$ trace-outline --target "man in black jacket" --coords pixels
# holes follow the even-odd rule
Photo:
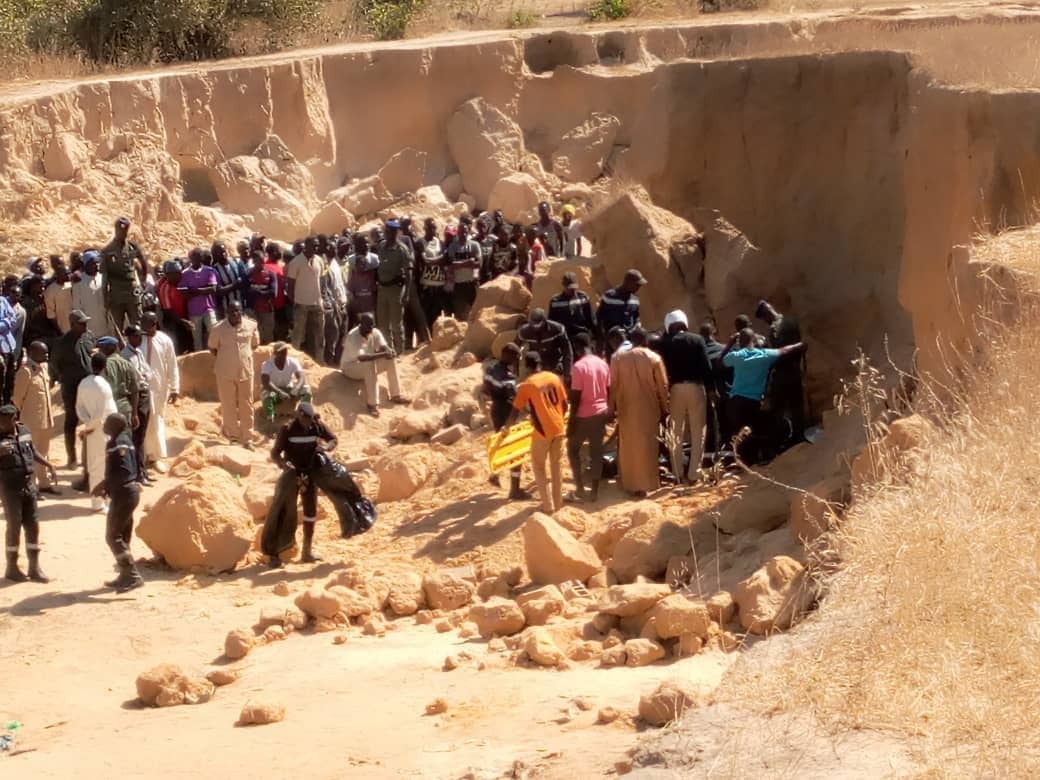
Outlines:
[[[544,309],[535,308],[530,313],[527,323],[519,328],[517,339],[525,354],[533,352],[540,356],[543,370],[551,371],[565,379],[569,378],[573,361],[573,352],[564,325],[549,320]]]

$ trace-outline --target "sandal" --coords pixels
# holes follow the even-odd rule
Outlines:
[[[580,494],[575,491],[567,493],[564,497],[564,503],[572,503],[583,504],[587,502],[586,498],[581,494]]]

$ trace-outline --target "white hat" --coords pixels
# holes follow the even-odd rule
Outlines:
[[[664,319],[664,325],[666,331],[670,330],[671,326],[675,324],[681,323],[684,327],[688,327],[688,319],[684,312],[680,310],[674,310],[666,315]]]

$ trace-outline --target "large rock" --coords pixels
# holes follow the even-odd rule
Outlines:
[[[310,224],[310,233],[314,235],[319,234],[334,235],[339,234],[345,229],[355,227],[355,221],[353,217],[343,206],[339,201],[329,201],[322,205],[312,218]]]
[[[634,504],[626,503],[614,509],[606,510],[600,514],[600,525],[588,538],[589,543],[593,545],[600,557],[605,559],[613,556],[619,541],[632,530],[652,522],[657,522],[661,514],[660,507],[656,502],[646,500]]]
[[[669,585],[652,583],[633,583],[613,586],[608,589],[604,599],[598,606],[599,610],[604,613],[624,618],[638,616],[648,612],[661,600],[671,594]]]
[[[233,477],[222,468],[205,467],[189,476],[164,494],[144,513],[137,527],[137,535],[173,569],[221,572],[233,570],[249,551],[255,534],[253,519],[242,498],[242,491]]]
[[[475,585],[467,575],[455,570],[444,569],[426,575],[423,580],[423,589],[427,605],[431,608],[447,611],[451,611],[467,605],[472,601],[476,591]]]
[[[562,615],[566,608],[566,602],[559,588],[554,585],[547,585],[542,587],[517,595],[516,600],[526,619],[527,624],[532,626],[545,625],[552,617]]]
[[[229,632],[225,640],[225,648],[224,655],[228,658],[234,660],[244,658],[252,650],[256,643],[256,636],[251,630],[245,629],[236,629]]]
[[[835,526],[839,519],[838,513],[851,498],[849,478],[843,473],[818,482],[805,493],[797,493],[790,498],[789,530],[795,539],[807,544]]]
[[[310,226],[310,213],[308,207],[294,192],[285,188],[276,181],[277,167],[273,172],[257,157],[243,155],[228,160],[215,166],[211,178],[219,200],[225,210],[247,217],[255,229],[267,235],[282,236],[302,236]]]
[[[419,190],[423,185],[426,171],[427,153],[408,147],[391,157],[377,173],[384,186],[394,195],[399,197]]]
[[[706,702],[707,696],[688,682],[670,680],[661,683],[653,692],[642,696],[638,706],[639,717],[652,726],[661,727],[681,717],[686,710],[701,706]]]
[[[562,291],[562,276],[569,272],[576,275],[580,290],[590,297],[594,310],[598,307],[600,294],[621,280],[608,280],[603,266],[597,262],[580,259],[548,258],[536,266],[531,292],[531,306],[547,309],[552,298]]]
[[[59,132],[51,139],[43,158],[44,171],[49,179],[59,181],[73,181],[81,171],[85,172],[89,164],[89,149],[82,139],[78,134],[69,132]]]
[[[378,175],[374,175],[359,179],[328,193],[328,199],[339,204],[345,211],[356,217],[374,214],[392,205],[399,199],[387,187]]]
[[[413,437],[421,435],[431,436],[443,427],[445,416],[444,411],[439,406],[422,409],[410,409],[391,421],[388,434],[390,438],[403,441],[407,441]]]
[[[915,414],[892,422],[884,436],[878,441],[865,447],[852,463],[851,470],[852,487],[857,490],[878,481],[902,479],[915,465],[917,453],[934,427],[926,418]]]
[[[586,122],[566,133],[552,156],[552,169],[554,174],[565,182],[590,182],[602,174],[604,164],[612,150],[620,125],[618,118],[607,114],[593,113]]]
[[[183,704],[197,704],[206,702],[211,698],[215,689],[214,684],[204,677],[188,675],[178,666],[170,664],[161,664],[138,676],[136,683],[136,687],[139,700],[147,706],[165,707]]]
[[[456,346],[464,340],[467,329],[467,323],[458,321],[450,317],[439,317],[434,324],[431,333],[431,348],[435,351],[446,351]]]
[[[524,628],[525,622],[525,616],[517,602],[501,597],[493,597],[486,602],[471,606],[469,613],[469,620],[475,624],[481,636],[486,638],[516,634]]]
[[[257,701],[251,700],[246,703],[240,713],[238,725],[260,725],[274,723],[284,720],[285,714],[285,706],[279,703],[270,701]]]
[[[545,200],[546,194],[539,186],[538,182],[528,173],[512,173],[496,182],[488,198],[487,207],[488,211],[501,210],[506,220],[512,223],[529,224],[537,219],[539,201]]]
[[[449,120],[447,128],[447,138],[449,149],[461,175],[465,191],[474,196],[478,204],[486,206],[493,187],[501,179],[519,170],[524,154],[524,145],[522,131],[516,123],[481,97],[470,100],[460,106]],[[447,193],[447,181],[443,185]]]
[[[375,463],[374,470],[379,479],[379,488],[376,503],[382,503],[402,500],[411,496],[429,479],[429,470],[426,462],[421,453],[412,452],[402,456],[386,456]]]
[[[692,543],[689,529],[677,525],[670,521],[659,521],[642,524],[626,532],[614,548],[611,567],[621,583],[632,582],[639,576],[655,579],[661,578],[665,573],[669,559],[674,556],[684,556],[692,549]]]
[[[524,316],[505,306],[498,306],[493,308],[486,308],[479,311],[475,310],[469,322],[465,336],[459,351],[472,353],[478,360],[483,360],[490,356],[492,345],[499,334],[506,331],[515,331]]]
[[[788,629],[796,619],[808,609],[813,599],[804,568],[800,563],[786,556],[778,556],[773,558],[749,577],[738,584],[733,594],[742,626],[751,633],[764,634]]]
[[[716,524],[719,529],[728,535],[751,530],[764,533],[779,527],[788,519],[790,512],[790,492],[784,487],[765,481],[756,481],[746,485],[739,493],[726,501],[720,509]]]
[[[487,309],[502,307],[517,313],[526,313],[531,301],[531,294],[520,277],[509,275],[502,275],[481,285],[478,290],[470,313],[477,313]],[[477,318],[471,314],[471,320]]]
[[[627,268],[638,268],[649,282],[639,293],[642,323],[649,328],[659,327],[665,314],[674,309],[688,311],[703,311],[705,307],[700,293],[703,259],[696,229],[688,222],[666,210],[655,206],[642,187],[627,191],[616,200],[583,221],[583,231],[596,248],[596,261],[603,266],[611,285],[620,284]]]
[[[687,634],[695,635],[703,639],[707,639],[712,621],[706,604],[702,601],[690,599],[684,594],[677,593],[668,596],[661,600],[651,609],[648,619],[654,619],[658,636],[664,639],[675,638]]]
[[[294,601],[295,605],[306,614],[317,619],[331,619],[340,613],[341,607],[340,602],[335,593],[318,585],[312,585],[308,590],[298,595]]]
[[[666,652],[664,647],[658,642],[648,638],[638,638],[627,641],[624,645],[626,656],[626,664],[630,667],[639,667],[646,666],[664,658]]]
[[[220,467],[233,476],[242,477],[249,476],[252,469],[252,457],[250,451],[236,445],[217,445],[219,446],[206,448],[205,455],[207,463]]]
[[[399,616],[406,616],[413,615],[426,605],[422,577],[415,573],[409,572],[394,575],[390,579],[390,588],[387,601],[388,606],[392,613]]]
[[[543,666],[557,666],[567,658],[555,642],[551,633],[543,627],[533,627],[525,630],[521,638],[521,648],[533,662]]]
[[[594,549],[589,545],[579,541],[547,515],[535,512],[525,523],[522,529],[525,561],[532,582],[539,584],[555,584],[570,580],[584,581],[600,570],[602,564]]]

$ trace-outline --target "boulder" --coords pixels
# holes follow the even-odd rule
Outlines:
[[[662,322],[665,314],[674,309],[704,311],[705,307],[701,294],[700,281],[703,269],[703,257],[697,231],[689,222],[664,209],[655,206],[643,188],[626,189],[617,199],[583,220],[583,231],[596,248],[596,261],[603,266],[611,285],[619,284],[626,270],[634,267],[639,269],[649,282],[640,293],[642,322],[653,328]]]
[[[439,185],[429,185],[416,190],[412,199],[416,209],[422,213],[431,215],[443,220],[451,217],[454,213],[452,205]]]
[[[804,567],[793,559],[786,556],[776,556],[746,579],[738,584],[733,594],[742,626],[749,632],[760,635],[788,629],[796,619],[808,609],[812,601],[812,597]]]
[[[414,572],[396,574],[390,578],[390,589],[387,602],[392,613],[399,616],[406,616],[415,614],[426,605],[422,576]]]
[[[673,655],[677,658],[683,658],[698,654],[704,648],[704,640],[700,637],[694,634],[685,634],[678,637],[673,647]]]
[[[613,149],[620,125],[619,119],[612,115],[593,112],[586,122],[564,134],[552,157],[552,172],[565,182],[590,182],[602,174],[604,164]]]
[[[209,700],[215,689],[214,684],[204,677],[188,675],[178,666],[170,664],[161,664],[138,676],[136,683],[136,687],[139,700],[147,706],[163,707],[184,704],[200,704]]]
[[[376,501],[380,503],[402,500],[411,496],[426,483],[429,477],[428,467],[421,453],[414,452],[401,456],[386,456],[375,463],[374,470],[379,479],[379,488]]]
[[[903,478],[913,467],[915,459],[915,452],[921,448],[934,427],[926,418],[915,414],[892,422],[884,436],[878,441],[867,446],[852,462],[851,471],[852,486],[856,490],[879,481]]]
[[[712,620],[720,625],[724,625],[730,622],[734,617],[736,613],[736,604],[732,594],[728,591],[719,591],[708,599],[705,603],[708,613]]]
[[[652,726],[661,727],[681,717],[686,710],[706,704],[707,696],[689,683],[670,680],[661,683],[652,693],[644,695],[640,698],[638,710],[640,718]]]
[[[239,678],[239,670],[229,668],[213,669],[206,674],[206,679],[212,683],[217,687],[222,687],[234,683]]]
[[[292,603],[288,602],[271,604],[263,607],[257,624],[258,629],[263,630],[271,626],[278,625],[284,628],[301,629],[305,627],[308,621],[308,614]]]
[[[618,584],[617,578],[611,569],[605,568],[598,572],[587,580],[586,584],[589,589],[606,589]]]
[[[450,317],[438,317],[432,329],[431,338],[431,347],[436,352],[449,350],[461,343],[466,337],[467,323],[458,321]]]
[[[529,224],[536,221],[538,213],[537,209],[539,202],[545,199],[546,194],[539,186],[538,182],[528,173],[511,173],[496,182],[489,195],[487,206],[488,211],[501,210],[506,220],[512,223]]]
[[[335,593],[318,585],[312,585],[308,590],[297,596],[295,600],[295,605],[306,614],[314,618],[321,618],[330,619],[339,614],[341,607],[340,602]]]
[[[624,618],[638,616],[648,612],[661,600],[671,594],[671,590],[668,585],[642,582],[609,587],[604,599],[598,606],[599,610],[607,614]]]
[[[252,469],[252,453],[244,448],[232,445],[220,445],[206,448],[205,453],[206,463],[222,468],[233,476],[244,477],[249,476]]]
[[[333,594],[339,603],[338,611],[349,618],[355,618],[370,614],[376,608],[371,599],[355,590],[341,585],[336,585],[326,588],[327,592]]]
[[[249,551],[255,534],[253,519],[243,500],[241,488],[232,476],[222,468],[206,467],[193,473],[166,492],[143,514],[136,530],[138,536],[173,569],[221,572],[233,570]]]
[[[468,425],[461,423],[456,424],[442,430],[431,437],[431,444],[436,444],[444,446],[450,446],[462,440],[468,429]]]
[[[225,647],[224,654],[228,659],[237,660],[243,658],[252,650],[256,643],[256,639],[255,635],[251,630],[245,629],[236,629],[229,632],[225,640]]]
[[[847,475],[840,474],[821,481],[812,486],[806,493],[795,493],[790,500],[789,529],[795,539],[804,543],[809,543],[836,526],[840,519],[838,513],[851,499],[850,483]]]
[[[495,307],[472,311],[465,336],[460,348],[460,352],[469,353],[475,356],[477,360],[485,360],[491,353],[491,348],[497,335],[505,331],[515,331],[524,318],[522,314],[504,306]]]
[[[447,139],[449,150],[459,170],[465,191],[473,196],[477,203],[486,206],[493,187],[501,179],[520,169],[524,153],[523,133],[516,123],[480,96],[460,105],[447,124]]]
[[[385,188],[398,197],[415,192],[423,186],[426,171],[427,153],[410,147],[407,147],[391,157],[377,173]]]
[[[521,637],[521,648],[533,662],[543,666],[557,666],[567,658],[556,644],[552,635],[543,627],[533,627],[525,630]]]
[[[356,223],[352,215],[337,201],[329,201],[322,205],[312,218],[310,224],[310,235],[318,234],[335,235],[339,234],[345,229],[354,227]]]
[[[452,202],[458,202],[464,190],[464,186],[461,174],[457,173],[453,173],[445,177],[441,182],[440,187],[446,198]]]
[[[531,306],[548,309],[551,298],[560,293],[562,289],[562,276],[568,272],[576,274],[580,290],[590,297],[594,310],[598,305],[600,293],[619,281],[609,281],[602,265],[597,262],[581,259],[548,258],[537,265],[531,290]]]
[[[547,585],[542,587],[517,595],[516,600],[526,619],[527,624],[533,626],[545,625],[551,617],[562,615],[566,607],[566,602],[559,588],[554,585]]]
[[[666,651],[663,645],[656,641],[646,638],[637,638],[625,642],[624,647],[626,658],[626,665],[630,667],[638,667],[647,666],[665,657]]]
[[[598,556],[591,546],[576,539],[549,516],[536,512],[524,523],[522,530],[526,566],[532,581],[537,584],[554,584],[574,579],[584,581],[599,571],[602,565]]]
[[[373,175],[362,179],[358,179],[328,193],[328,200],[339,203],[345,211],[357,218],[363,216],[374,214],[394,204],[398,198],[388,189],[378,175]]]
[[[475,318],[472,314],[480,311],[501,307],[516,313],[526,313],[531,301],[531,295],[520,277],[509,275],[502,275],[479,286],[471,311],[471,320]]]
[[[588,536],[588,540],[603,559],[613,557],[618,542],[631,530],[653,521],[659,521],[661,514],[660,508],[654,501],[641,501],[635,504],[624,504],[614,509],[601,513],[600,527]]]
[[[430,436],[441,430],[445,417],[443,409],[439,407],[430,407],[423,409],[410,409],[391,421],[388,434],[390,438],[401,441],[406,441],[420,435]]]
[[[284,720],[285,714],[285,706],[279,703],[268,701],[249,701],[244,706],[240,713],[238,724],[243,726],[248,725],[260,725],[274,723]]]
[[[503,348],[508,344],[512,343],[516,343],[518,334],[517,330],[505,330],[497,334],[492,342],[490,350],[491,356],[497,359],[501,358]]]
[[[790,514],[790,492],[785,488],[767,481],[756,481],[744,486],[743,490],[726,501],[720,509],[716,524],[721,531],[727,534],[737,534],[741,532],[751,530],[764,533],[779,527],[787,520]]]
[[[614,548],[611,566],[621,583],[631,582],[640,576],[655,579],[661,578],[666,572],[669,559],[675,556],[684,556],[693,548],[689,529],[681,527],[670,521],[657,521],[639,525],[625,533]]]
[[[79,134],[69,132],[59,132],[53,136],[44,154],[43,161],[44,171],[48,179],[56,181],[70,181],[76,178],[78,173],[89,168],[90,160],[89,150]]]
[[[505,636],[518,633],[525,627],[525,615],[518,604],[514,601],[499,597],[492,597],[489,601],[471,606],[469,613],[469,620],[475,624],[480,635],[485,638],[490,638],[494,636]]]
[[[654,620],[657,633],[660,638],[668,639],[690,634],[706,639],[712,622],[705,602],[689,598],[684,594],[677,593],[668,596],[656,603],[649,613],[649,619]]]
[[[457,571],[444,569],[426,575],[423,580],[423,589],[427,603],[430,608],[447,611],[451,611],[467,605],[472,601],[475,594],[475,584]]]
[[[234,157],[211,168],[212,174],[210,178],[220,203],[227,211],[247,217],[254,229],[267,235],[284,236],[302,236],[310,226],[310,215],[308,206],[292,191],[277,181],[279,170],[278,164],[265,163],[254,156],[243,155]],[[310,182],[311,192],[314,182]]]

